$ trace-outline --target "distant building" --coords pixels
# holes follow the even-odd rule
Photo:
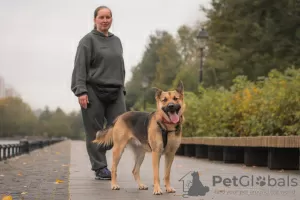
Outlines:
[[[4,98],[5,96],[6,91],[5,86],[4,78],[0,76],[0,98]]]
[[[12,88],[6,88],[5,93],[5,97],[15,97],[19,96],[17,92]]]
[[[5,81],[4,78],[0,76],[0,98],[11,97],[20,97],[20,94],[12,87],[6,84],[5,85]]]

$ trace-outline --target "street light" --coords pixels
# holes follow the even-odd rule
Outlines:
[[[198,32],[197,38],[199,39],[200,45],[201,58],[200,59],[200,71],[199,82],[201,83],[203,79],[203,61],[204,49],[206,46],[206,45],[208,38],[208,34],[207,32],[203,27],[199,33]]]
[[[146,94],[146,89],[148,86],[149,82],[147,77],[145,76],[144,76],[142,81],[143,95],[143,108],[145,112],[146,108],[146,100],[145,95],[146,97],[145,92]]]

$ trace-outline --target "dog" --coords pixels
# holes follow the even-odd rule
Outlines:
[[[188,193],[189,196],[205,196],[205,194],[209,191],[209,187],[207,186],[203,186],[202,182],[200,180],[199,174],[198,172],[194,172],[192,173],[191,174],[192,178],[193,176],[192,182],[192,186],[189,188]]]
[[[140,167],[144,159],[146,152],[151,152],[152,156],[152,160],[154,187],[153,192],[154,195],[161,195],[162,191],[160,186],[159,173],[159,165],[161,157],[164,153],[165,159],[165,163],[164,182],[167,193],[174,193],[177,191],[170,185],[170,173],[175,154],[181,143],[182,131],[182,125],[184,121],[184,112],[185,108],[184,95],[184,87],[181,80],[174,90],[164,91],[158,88],[154,88],[155,90],[156,109],[154,112],[128,111],[118,116],[111,126],[103,130],[97,132],[96,139],[92,142],[106,146],[112,146],[112,150],[111,185],[111,190],[118,190],[121,188],[117,183],[117,167],[125,147],[128,145],[132,148],[135,156],[135,164],[132,172],[140,190],[146,190],[149,188],[144,184],[142,182],[140,176]]]

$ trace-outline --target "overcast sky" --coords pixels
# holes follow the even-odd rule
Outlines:
[[[70,84],[74,58],[77,45],[79,40],[93,28],[93,13],[95,8],[100,5],[107,5],[112,9],[113,15],[113,23],[110,31],[117,35],[121,39],[124,49],[124,56],[127,73],[126,80],[131,77],[130,68],[138,63],[140,60],[149,35],[158,29],[163,29],[175,34],[178,27],[183,24],[193,25],[197,20],[204,20],[204,14],[199,11],[199,4],[207,6],[211,0],[128,0],[126,1],[118,0],[17,0],[0,0],[0,76],[4,77],[6,82],[13,86],[20,94],[25,102],[29,103],[33,109],[42,108],[47,105],[54,110],[58,105],[67,112],[80,109],[77,100],[70,89]]]

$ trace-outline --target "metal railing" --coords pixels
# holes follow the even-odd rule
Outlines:
[[[20,155],[23,154],[29,153],[34,150],[38,149],[60,142],[64,140],[63,138],[50,138],[52,139],[38,140],[32,141],[24,140],[20,140],[19,144],[6,144],[0,145],[0,161],[6,160]]]

